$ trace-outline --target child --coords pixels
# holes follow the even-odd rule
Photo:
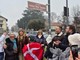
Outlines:
[[[65,60],[66,57],[67,59],[68,60],[67,56],[68,57],[69,57],[69,53],[68,53],[70,49],[68,48],[64,50],[66,51],[63,51],[63,45],[61,45],[61,37],[57,36],[56,35],[48,45],[47,49],[44,56],[46,57],[44,58],[47,58],[49,60]]]

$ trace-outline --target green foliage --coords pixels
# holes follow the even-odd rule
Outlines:
[[[33,19],[35,20],[30,20],[28,24],[29,29],[39,30],[40,29],[44,29],[45,27],[45,20]]]
[[[37,10],[24,10],[23,17],[19,20],[17,22],[18,27],[20,28],[24,28],[25,30],[25,28],[29,29],[33,29],[32,28],[36,30],[36,29],[40,28],[44,28],[45,24],[44,22],[45,22],[43,14],[44,13]],[[33,20],[34,20],[34,21],[33,22]],[[41,26],[41,24],[42,24],[42,25]],[[40,26],[39,27],[39,25],[40,25]]]

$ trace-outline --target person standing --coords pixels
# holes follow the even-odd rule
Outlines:
[[[68,38],[72,35],[76,35],[73,37],[77,37],[75,36],[79,37],[77,35],[79,35],[79,33],[76,33],[76,30],[74,26],[72,25],[68,25],[66,28],[66,34],[63,41],[64,44],[69,45],[70,43],[70,39]]]
[[[34,39],[36,43],[37,42],[40,43],[43,47],[46,43],[46,39],[44,38],[42,30],[38,30],[38,32]]]
[[[62,31],[62,27],[61,26],[57,26],[55,30],[55,32],[57,35],[55,36],[60,36],[61,38],[62,41],[64,37],[64,33]]]
[[[38,30],[38,32],[34,39],[36,43],[37,42],[40,43],[43,49],[43,52],[44,50],[45,52],[45,46],[47,43],[45,38],[44,37],[42,30]],[[42,59],[41,60],[45,59],[42,57]],[[44,56],[44,52],[43,53]]]
[[[4,48],[6,48],[5,44],[4,46],[4,41],[7,34],[5,31],[0,38],[0,60],[3,60],[4,58]]]
[[[76,33],[76,31],[75,26],[71,25],[69,25],[66,27],[66,31],[67,35],[66,33],[65,38],[63,41],[63,45],[69,45],[71,47],[73,45],[78,45],[78,48],[80,48],[80,34],[78,33]],[[71,48],[69,60],[80,60],[80,52],[78,51],[77,50],[78,54],[78,57],[75,57],[75,55],[73,55],[72,50]]]
[[[75,27],[72,25],[68,25],[65,30],[65,33],[64,38],[62,42],[63,44],[68,45],[69,45],[69,41],[68,38],[70,35],[74,35],[76,32]]]
[[[76,48],[74,47],[75,50],[79,48],[80,50],[80,34],[75,32],[77,31],[76,30],[74,26],[72,25],[70,25],[68,26],[70,35],[68,36],[68,40],[70,44],[70,46],[76,46]],[[72,55],[72,59],[75,60],[80,60],[80,51],[78,50],[76,51],[78,53],[74,54],[76,52],[74,50],[71,49]]]
[[[64,44],[68,46],[69,46],[68,36],[70,35],[69,29],[70,31],[69,26],[67,26],[65,30],[64,38],[62,42],[62,44]]]
[[[69,48],[69,44],[68,37],[70,34],[68,25],[65,30],[65,33],[63,39],[61,43],[62,46],[63,44],[64,49],[62,50],[65,50],[68,46]]]
[[[56,26],[55,31],[55,33],[53,34],[49,34],[47,38],[46,37],[47,44],[49,44],[54,36],[60,36],[62,41],[64,37],[64,35],[62,31],[62,27],[60,26]]]
[[[18,33],[18,38],[17,36],[18,40],[18,48],[19,56],[19,60],[24,60],[23,53],[22,52],[22,48],[25,46],[23,45],[28,45],[26,44],[30,43],[30,41],[28,37],[26,35],[24,30],[22,29],[20,29]]]
[[[10,33],[9,37],[8,39],[7,37],[5,42],[7,43],[5,43],[7,47],[6,49],[5,47],[5,60],[19,60],[18,55],[18,42],[16,38],[15,37],[14,33]]]

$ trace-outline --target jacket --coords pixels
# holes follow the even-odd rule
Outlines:
[[[68,37],[70,35],[67,34],[65,35],[64,35],[63,39],[60,44],[62,46],[63,52],[68,46],[69,48],[69,44]]]
[[[42,37],[40,38],[37,36],[35,36],[34,40],[36,40],[34,41],[42,44],[46,44],[46,40],[42,34]]]
[[[7,48],[5,50],[5,60],[18,60],[18,48],[16,54],[13,48],[14,43],[9,39],[11,38],[7,38],[6,41]],[[18,42],[16,38],[15,37],[17,48],[18,46]]]
[[[64,38],[64,34],[65,33],[61,32],[55,36],[60,36],[61,38],[61,42],[62,42]]]
[[[28,45],[26,44],[30,43],[30,41],[28,37],[26,36],[25,35],[21,41],[19,35],[18,37],[18,52],[21,53],[22,53],[22,47],[23,49],[24,45]]]
[[[2,35],[0,38],[0,52],[4,52],[3,46],[4,44],[5,35]]]

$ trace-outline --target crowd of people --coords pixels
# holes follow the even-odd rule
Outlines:
[[[24,58],[23,49],[24,49],[25,51],[24,46],[26,46],[29,48],[26,50],[30,50],[25,54],[30,53],[32,57],[35,58],[32,60],[80,60],[80,50],[79,52],[80,48],[80,34],[75,32],[77,31],[76,30],[74,26],[73,25],[69,25],[67,26],[66,27],[64,33],[63,30],[61,26],[57,26],[55,30],[55,35],[54,37],[49,35],[46,39],[44,36],[42,30],[39,30],[37,34],[34,38],[34,41],[30,41],[30,38],[28,37],[23,29],[20,29],[18,33],[18,34],[17,38],[14,33],[10,33],[9,35],[10,36],[6,38],[7,34],[5,31],[0,38],[0,60],[29,60]],[[36,45],[38,45],[37,48],[35,48],[33,46],[34,50],[38,51],[37,50],[37,49],[39,45],[40,44],[41,46],[41,50],[43,47],[42,57],[41,55],[40,59],[37,59],[34,54],[31,54],[32,53],[34,52],[31,52],[29,47],[28,45],[33,42],[35,42],[39,43],[39,44],[34,43],[37,44],[34,46],[36,47]],[[37,52],[39,53],[38,55],[42,52]],[[27,55],[28,57],[30,56],[28,55]]]

